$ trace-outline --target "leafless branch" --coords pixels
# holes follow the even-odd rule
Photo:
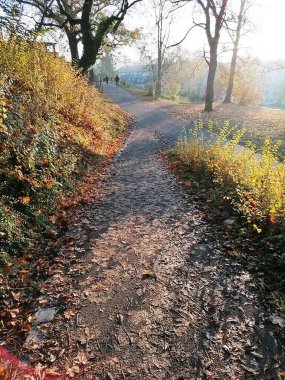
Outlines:
[[[168,46],[166,46],[166,50],[167,49],[180,45],[187,37],[192,29],[193,29],[198,25],[194,25],[190,27],[182,39],[176,43],[172,44]]]

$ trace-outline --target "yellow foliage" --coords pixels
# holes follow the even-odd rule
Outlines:
[[[56,217],[60,206],[57,199],[67,197],[86,171],[95,169],[93,165],[105,156],[109,156],[114,152],[128,125],[129,120],[126,113],[101,95],[95,88],[88,85],[88,81],[65,60],[45,50],[44,45],[31,41],[23,40],[16,36],[10,36],[8,41],[0,37],[0,153],[0,175],[1,179],[0,198],[0,229],[5,232],[5,238],[1,242],[4,250],[11,254],[17,253],[34,237],[42,235],[41,231],[56,223]],[[2,251],[0,247],[0,265]]]
[[[211,133],[207,142],[205,139],[204,131],[199,127],[199,122],[195,129],[191,131],[189,135],[179,139],[175,152],[179,159],[187,165],[189,169],[197,173],[205,173],[210,178],[214,185],[220,188],[224,193],[222,198],[227,201],[231,201],[233,207],[242,215],[247,219],[248,223],[252,225],[253,229],[258,233],[262,232],[261,225],[267,223],[275,224],[284,220],[285,212],[285,162],[278,161],[278,143],[274,144],[268,139],[265,141],[262,154],[257,154],[252,147],[243,148],[238,144],[245,131],[243,130],[236,132],[235,136],[228,140],[230,129],[226,121],[218,134],[215,138]]]

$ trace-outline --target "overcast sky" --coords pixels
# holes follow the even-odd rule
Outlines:
[[[285,33],[285,0],[250,0],[258,5],[251,8],[251,17],[252,21],[256,26],[256,31],[251,33],[242,40],[241,44],[244,48],[240,52],[244,54],[249,53],[264,60],[268,60],[285,59],[285,45],[284,41]],[[154,25],[154,21],[152,16],[153,12],[149,3],[145,0],[132,14],[127,17],[126,22],[127,26],[132,28],[137,27],[141,28],[143,32],[155,33]],[[182,38],[192,21],[192,9],[189,5],[176,14],[171,31],[172,38],[171,42],[175,42]],[[183,49],[193,52],[207,47],[204,32],[200,27],[192,31],[182,45]],[[137,48],[124,48],[123,53],[130,61],[139,61],[139,52]],[[219,59],[227,59],[226,55]],[[137,14],[141,15],[139,18]]]

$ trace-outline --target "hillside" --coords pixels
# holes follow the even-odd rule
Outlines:
[[[7,41],[0,39],[0,93],[1,99],[0,112],[0,144],[1,148],[0,165],[0,273],[1,286],[0,309],[2,322],[1,331],[1,341],[15,348],[21,343],[30,330],[32,324],[33,300],[37,295],[45,278],[49,275],[49,268],[58,249],[58,238],[63,230],[68,227],[70,217],[73,213],[73,207],[82,202],[91,202],[98,178],[103,176],[103,169],[121,146],[131,121],[130,117],[120,108],[88,85],[86,80],[63,59],[45,50],[44,46],[35,42],[19,40],[15,36]]]

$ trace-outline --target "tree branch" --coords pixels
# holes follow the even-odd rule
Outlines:
[[[184,36],[179,42],[172,44],[168,46],[166,46],[166,50],[167,49],[180,45],[187,37],[192,29],[193,29],[197,26],[199,25],[196,24],[192,26],[188,29],[188,30]]]

